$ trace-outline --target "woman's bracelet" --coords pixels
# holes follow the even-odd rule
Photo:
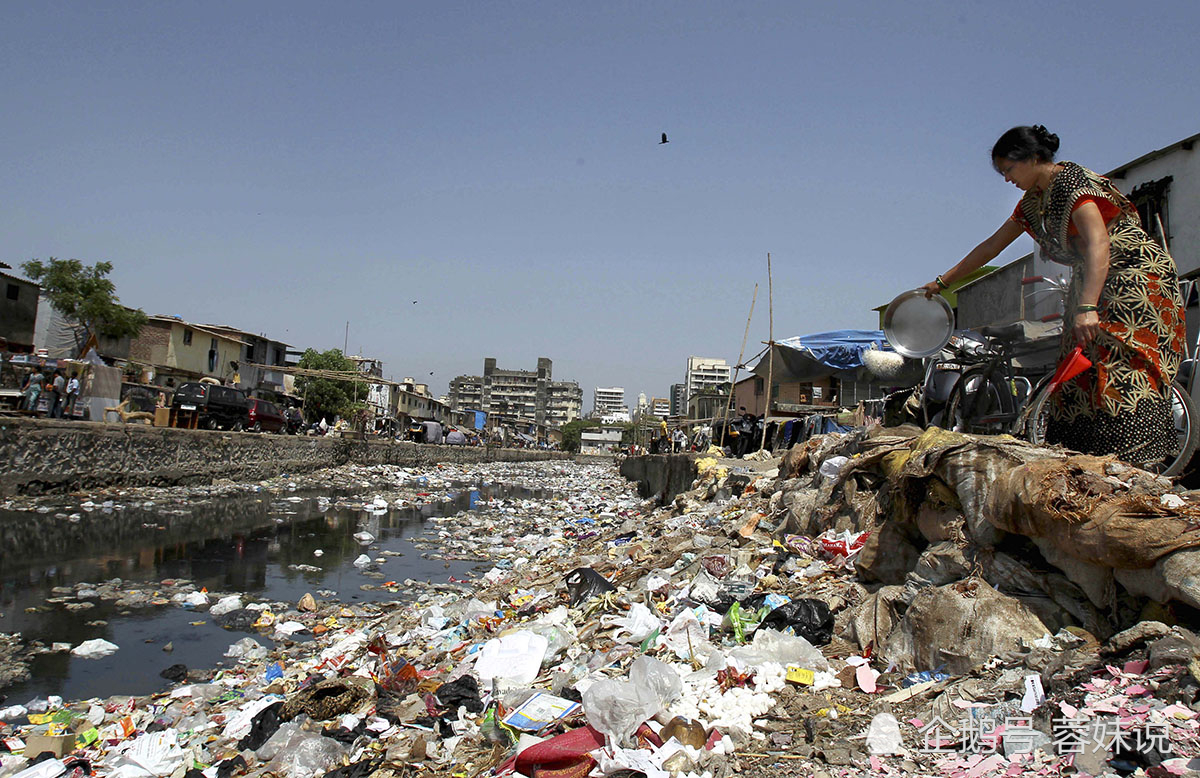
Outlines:
[[[943,279],[942,275],[938,275],[935,280],[935,283],[943,290],[948,289],[948,285]]]
[[[1076,310],[1080,313],[1089,312],[1099,312],[1099,305],[1079,305]]]

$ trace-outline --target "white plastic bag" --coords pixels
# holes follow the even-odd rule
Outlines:
[[[255,661],[263,658],[267,655],[267,650],[251,637],[245,637],[230,645],[224,656],[241,661]]]
[[[222,598],[210,608],[209,612],[211,616],[216,617],[243,608],[242,602],[240,597],[236,595],[232,595]]]
[[[639,643],[647,638],[656,630],[661,629],[662,624],[646,606],[640,603],[634,603],[626,616],[607,615],[602,617],[601,622],[605,627],[615,625],[620,627],[614,635],[614,641],[621,643]]]
[[[177,733],[173,728],[143,735],[128,743],[119,757],[113,764],[113,768],[109,774],[115,778],[162,778],[170,775],[185,761],[186,753],[178,744]]]
[[[634,684],[606,678],[592,684],[582,695],[584,712],[589,724],[605,735],[611,748],[628,742],[628,738],[635,732],[638,726],[657,711],[646,712],[648,707],[653,707],[653,703],[648,704],[647,696],[642,695]]]
[[[771,662],[786,667],[792,664],[814,670],[828,670],[828,663],[824,656],[808,641],[802,637],[789,635],[770,629],[763,628],[756,631],[752,643],[730,651],[730,657],[744,666],[759,666],[766,662]]]
[[[71,651],[72,655],[84,659],[95,659],[108,656],[119,650],[118,646],[106,640],[97,638],[85,641]]]
[[[655,710],[649,715],[653,717],[681,695],[682,681],[678,673],[668,663],[643,655],[633,662],[629,672],[630,682],[642,693],[643,697],[655,701]]]
[[[538,675],[548,647],[548,641],[546,637],[527,630],[523,630],[487,641],[479,653],[475,666],[475,672],[483,682],[489,683],[494,679],[499,679],[518,686],[531,684]]]

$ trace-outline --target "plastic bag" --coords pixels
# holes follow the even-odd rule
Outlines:
[[[899,724],[897,720],[892,714],[884,712],[875,715],[870,724],[866,738],[869,752],[874,755],[886,755],[900,753],[903,749],[903,744]]]
[[[802,637],[787,635],[771,629],[761,628],[755,632],[753,643],[730,651],[730,656],[746,666],[759,666],[769,661],[784,666],[795,665],[814,670],[828,670],[828,662],[814,646]]]
[[[804,638],[814,645],[825,645],[829,643],[833,634],[834,620],[827,603],[816,599],[799,599],[784,604],[769,612],[759,626],[783,632],[789,628],[796,634]]]
[[[108,656],[120,649],[117,645],[103,639],[98,638],[85,641],[71,651],[71,655],[85,659],[95,659]]]
[[[252,638],[248,637],[239,640],[229,646],[224,656],[235,659],[239,661],[256,661],[263,658],[267,655],[267,650]]]
[[[238,742],[238,750],[258,750],[274,736],[280,728],[281,724],[280,711],[284,702],[279,701],[258,712],[251,720],[250,732]]]
[[[302,715],[293,721],[279,725],[278,729],[265,740],[256,751],[255,754],[259,761],[265,763],[275,758],[291,739],[297,730],[301,728],[303,722],[308,720],[307,716]],[[238,744],[240,748],[244,748],[242,741]]]
[[[543,666],[551,664],[564,652],[578,641],[576,628],[570,620],[566,606],[558,606],[535,621],[525,625],[525,629],[545,637],[548,642],[543,662]]]
[[[209,611],[211,616],[216,617],[232,611],[241,609],[243,606],[240,596],[235,595],[225,597],[221,598],[218,602],[212,605]]]
[[[569,596],[569,604],[573,607],[592,598],[600,596],[609,591],[613,591],[615,587],[606,579],[594,570],[589,568],[577,568],[567,575],[564,580]]]
[[[847,456],[832,456],[828,458],[820,465],[819,472],[824,479],[832,480],[837,478],[845,464],[850,460]]]
[[[527,630],[522,630],[517,632],[487,641],[479,653],[475,666],[475,673],[486,683],[496,679],[501,679],[513,685],[527,685],[532,683],[539,673],[549,643],[546,637]]]
[[[745,643],[747,635],[755,631],[769,612],[769,607],[761,607],[757,611],[748,609],[743,610],[740,604],[735,602],[730,606],[724,621],[733,632],[738,643]]]
[[[626,616],[607,615],[602,617],[601,622],[606,627],[615,625],[620,627],[614,635],[614,641],[621,643],[639,643],[647,638],[656,630],[661,629],[662,624],[646,606],[640,603],[634,603]]]
[[[692,609],[685,609],[678,614],[668,628],[663,640],[667,647],[679,658],[686,661],[706,661],[714,649],[708,638],[708,627],[700,622]]]
[[[682,689],[682,681],[678,673],[669,664],[647,656],[642,656],[633,662],[629,672],[629,679],[638,689],[650,694],[657,702],[656,710],[649,715],[655,715],[680,696]]]
[[[123,745],[121,755],[111,763],[112,769],[108,775],[118,778],[143,778],[169,776],[184,762],[187,754],[178,744],[177,732],[173,728],[143,735]]]
[[[302,730],[297,730],[285,746],[267,766],[266,772],[279,774],[287,778],[310,778],[324,773],[340,765],[346,750],[338,741],[320,735]]]
[[[647,711],[656,703],[647,695],[641,694],[635,684],[611,679],[603,679],[589,686],[582,696],[585,715],[592,727],[605,734],[610,747],[625,744],[639,725],[658,711]]]

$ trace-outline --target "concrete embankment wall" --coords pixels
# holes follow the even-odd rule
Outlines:
[[[23,419],[8,419],[0,422],[0,496],[65,492],[114,486],[164,486],[208,483],[215,479],[258,480],[288,473],[300,473],[348,463],[387,464],[414,467],[444,462],[461,463],[570,459],[570,454],[535,450],[429,445],[373,439],[361,440],[156,428],[147,426]]]
[[[620,474],[630,480],[637,481],[640,495],[645,498],[656,497],[662,505],[673,500],[675,496],[689,489],[696,478],[697,470],[693,456],[686,454],[672,454],[668,455],[649,455],[628,457],[621,463]]]

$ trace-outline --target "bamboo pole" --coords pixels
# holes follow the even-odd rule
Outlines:
[[[732,409],[734,394],[738,373],[742,365],[751,320],[757,297],[758,284],[755,283],[752,299],[737,363],[734,369],[734,375],[730,385],[728,401],[724,412],[720,443],[719,447],[724,448],[729,414]]]
[[[766,390],[765,406],[763,416],[763,428],[759,451],[761,453],[764,448],[767,428],[767,420],[771,405],[771,397],[773,382],[774,343],[773,334],[773,282],[770,252],[767,253],[768,275],[769,324],[768,355],[768,376]]]

